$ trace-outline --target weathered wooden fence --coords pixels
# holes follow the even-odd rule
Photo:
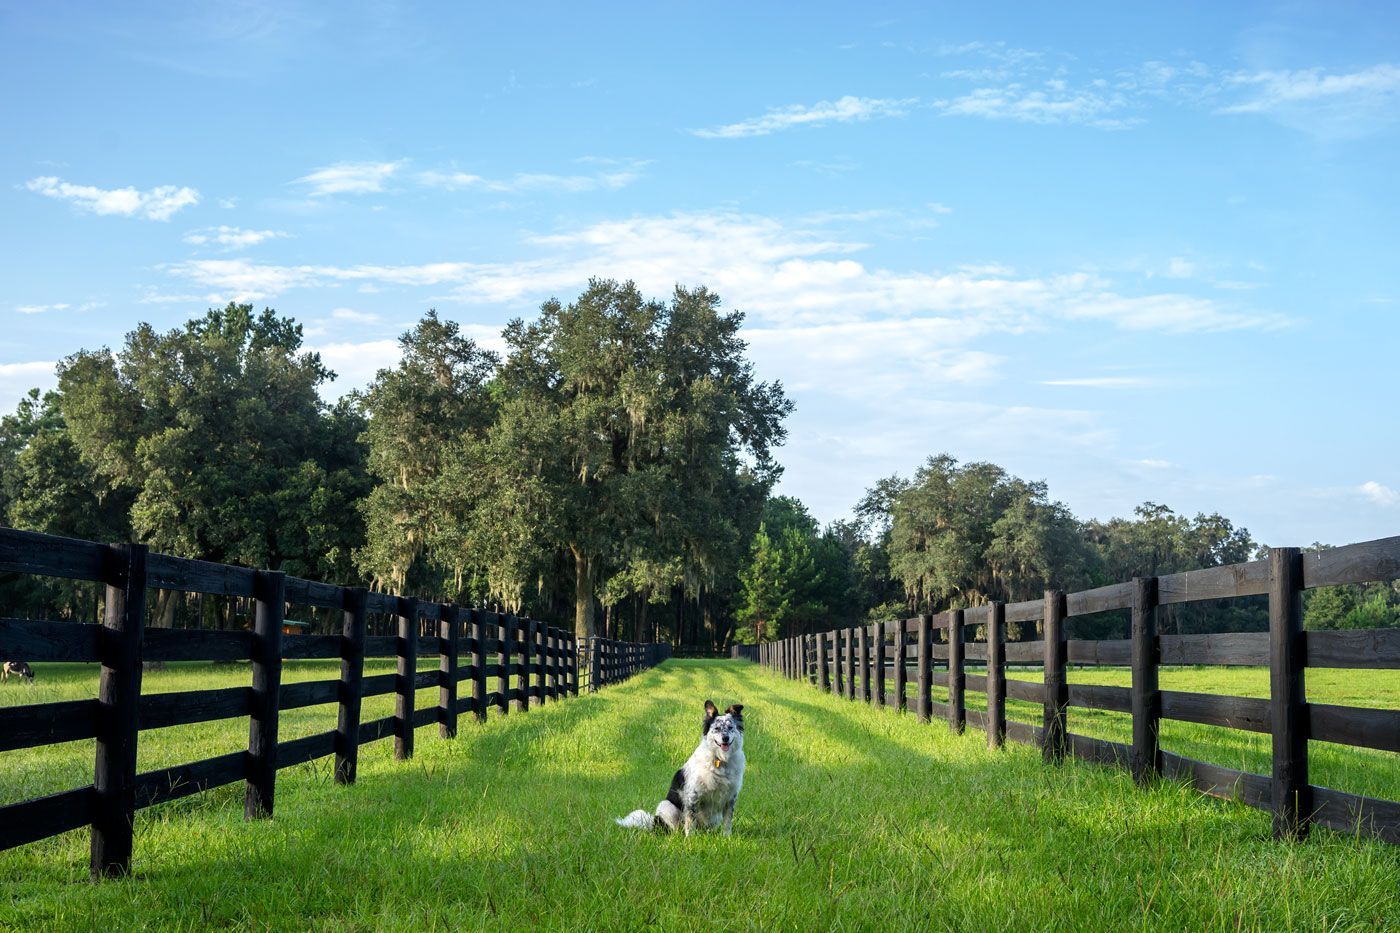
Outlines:
[[[585,676],[584,690],[595,691],[602,687],[619,682],[657,665],[671,656],[672,650],[670,644],[626,642],[596,637],[587,639],[580,667]]]
[[[759,662],[786,676],[805,679],[837,695],[907,710],[910,666],[914,670],[913,708],[921,722],[941,717],[958,733],[968,724],[985,730],[992,747],[1008,738],[1040,747],[1047,763],[1072,756],[1128,769],[1141,784],[1162,776],[1190,783],[1206,794],[1234,799],[1271,812],[1277,837],[1303,837],[1313,823],[1346,832],[1361,832],[1400,845],[1400,804],[1309,784],[1308,743],[1312,740],[1400,753],[1400,711],[1308,703],[1305,692],[1305,668],[1400,669],[1400,629],[1304,631],[1300,596],[1306,588],[1400,580],[1400,536],[1316,552],[1277,547],[1264,560],[1131,581],[1077,593],[1047,592],[1042,600],[987,605],[761,644]],[[1159,726],[1162,718],[1271,734],[1272,775],[1253,774],[1171,754],[1159,748]],[[1167,636],[1156,631],[1156,608],[1170,604],[1267,594],[1269,632]],[[1157,670],[1163,665],[1266,665],[1271,671],[1271,698],[1263,699],[1160,690]],[[1068,732],[1069,707],[1131,713],[1131,746]],[[1068,618],[1114,610],[1131,611],[1131,638],[1124,640],[1067,640]],[[1067,665],[1131,666],[1131,688],[1067,683]],[[1006,698],[1043,705],[1041,725],[1006,720]],[[1006,624],[1039,623],[1042,639],[1007,643]],[[1006,677],[1007,665],[1043,667],[1042,683]],[[986,713],[965,707],[968,690],[986,694]],[[948,703],[934,702],[930,690],[934,684],[948,687]]]
[[[246,819],[273,816],[277,771],[333,754],[335,780],[343,785],[355,782],[359,746],[392,737],[399,760],[413,756],[415,729],[437,723],[441,737],[453,737],[462,713],[483,721],[491,708],[504,715],[579,694],[580,655],[586,655],[591,672],[590,689],[616,682],[665,659],[664,647],[595,639],[584,653],[572,633],[529,618],[301,580],[283,574],[152,554],[142,545],[115,546],[0,528],[0,571],[98,582],[106,587],[102,624],[0,619],[0,660],[101,663],[98,699],[0,708],[0,752],[84,739],[96,739],[94,782],[89,786],[0,807],[0,851],[90,824],[93,878],[129,871],[135,810],[244,780]],[[138,739],[143,730],[247,716],[251,725],[247,750],[138,775],[136,768]],[[146,595],[149,588],[249,598],[256,606],[251,632],[146,628]],[[141,693],[143,661],[251,661],[251,686],[147,695]],[[338,705],[337,728],[283,743],[277,738],[280,711],[333,703]],[[282,636],[288,604],[340,611],[343,617],[342,634]],[[281,684],[282,663],[301,659],[340,659],[339,679]],[[393,693],[394,715],[362,722],[361,699]],[[376,611],[396,620],[397,635],[367,635],[367,619]],[[364,677],[365,658],[397,658],[397,672]],[[415,709],[416,690],[438,686],[438,704]],[[419,659],[438,656],[438,670],[418,670]]]

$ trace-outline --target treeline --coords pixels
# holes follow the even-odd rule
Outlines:
[[[0,423],[0,518],[14,527],[106,541],[137,540],[174,555],[288,571],[293,574],[572,621],[576,631],[704,644],[725,644],[738,580],[764,502],[781,469],[772,456],[792,407],[779,384],[757,381],[739,333],[743,318],[706,289],[677,289],[668,302],[645,298],[632,284],[595,280],[575,302],[547,301],[536,318],[507,325],[504,358],[485,350],[431,311],[402,340],[402,359],[365,389],[328,406],[317,392],[334,375],[303,344],[302,328],[289,318],[233,303],[163,334],[143,323],[118,350],[82,350],[60,363],[55,391],[31,394]],[[92,618],[95,595],[77,584],[0,578],[0,613]],[[223,600],[190,601],[159,593],[152,624],[234,625],[235,607]]]
[[[1268,548],[1219,513],[1182,516],[1152,501],[1135,508],[1132,519],[1079,520],[1064,504],[1050,499],[1045,483],[1021,480],[993,463],[960,463],[946,454],[932,457],[910,478],[891,477],[877,483],[855,506],[856,521],[834,523],[822,531],[798,501],[782,498],[770,499],[741,580],[739,641],[751,641],[819,631],[916,613],[977,606],[996,599],[1011,602],[1037,598],[1050,588],[1073,591],[1132,579],[1242,562],[1265,556]],[[1400,626],[1400,586],[1383,584],[1310,590],[1305,597],[1305,625],[1316,630]],[[1266,630],[1268,604],[1263,596],[1161,607],[1162,630],[1180,633]],[[1127,613],[1115,612],[1069,620],[1075,637],[1128,637]],[[1012,626],[1014,637],[1031,636],[1028,626]]]
[[[1249,533],[1219,514],[1184,516],[1149,501],[1127,519],[1079,520],[1040,483],[1014,477],[996,465],[933,456],[911,477],[882,479],[855,504],[852,518],[822,527],[799,500],[770,494],[782,471],[774,456],[792,406],[779,383],[758,381],[739,333],[743,318],[705,289],[677,289],[667,302],[646,298],[631,284],[596,280],[573,302],[546,301],[533,321],[514,320],[504,329],[504,355],[485,350],[431,310],[401,339],[402,357],[364,389],[328,405],[320,392],[334,374],[304,345],[301,325],[272,311],[232,303],[164,333],[142,323],[118,349],[81,350],[60,363],[56,390],[31,393],[0,421],[0,524],[103,542],[137,540],[177,556],[285,571],[300,576],[524,613],[593,634],[706,649],[941,609],[1034,598],[1050,587],[1068,590],[1253,559],[1262,549]],[[1400,591],[1379,585],[1308,593],[1306,623],[1313,628],[1376,627],[1400,624]],[[91,585],[0,575],[0,615],[93,619],[100,596]],[[1262,629],[1268,620],[1258,598],[1165,608],[1163,627],[1178,632]],[[151,624],[228,628],[246,623],[247,609],[230,600],[155,593]],[[1127,621],[1120,612],[1070,623],[1082,637],[1123,635]],[[337,623],[329,613],[308,622],[325,630]]]

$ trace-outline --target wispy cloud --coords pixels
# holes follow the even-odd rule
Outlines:
[[[286,232],[273,230],[249,230],[227,225],[192,230],[184,236],[184,242],[194,245],[217,245],[229,250],[234,250],[250,247],[268,240],[284,238],[290,236]]]
[[[1219,107],[1217,112],[1224,114],[1256,114],[1270,117],[1285,125],[1325,138],[1342,138],[1363,136],[1395,121],[1400,113],[1396,105],[1400,98],[1400,66],[1384,62],[1358,71],[1342,73],[1329,73],[1319,68],[1234,73],[1228,77],[1228,85],[1247,93],[1245,100]]]
[[[39,176],[26,183],[26,189],[44,196],[68,202],[78,209],[100,215],[115,215],[165,221],[181,209],[199,203],[201,197],[196,189],[167,184],[143,191],[131,186],[106,190],[95,186],[71,184],[55,176]]]
[[[767,135],[796,127],[869,120],[873,118],[903,116],[917,99],[888,99],[866,98],[847,95],[833,101],[822,101],[810,106],[796,104],[773,109],[760,116],[716,127],[693,130],[692,134],[704,138],[738,138]]]
[[[584,161],[598,163],[602,167],[600,171],[586,174],[562,174],[518,172],[506,178],[490,178],[468,172],[431,170],[418,173],[417,181],[424,186],[449,190],[477,190],[495,193],[549,192],[572,193],[621,189],[641,178],[642,170],[649,162],[642,160],[615,160],[589,159]]]
[[[16,306],[14,310],[18,313],[28,315],[41,314],[53,311],[60,311],[68,309],[70,305],[66,303],[54,303],[52,304],[42,304],[20,305]]]
[[[1360,492],[1374,503],[1378,505],[1388,507],[1400,504],[1400,492],[1375,481],[1367,481],[1359,487]]]
[[[999,87],[987,87],[975,89],[961,96],[934,101],[933,107],[945,116],[966,116],[1038,124],[1082,123],[1105,128],[1122,128],[1138,122],[1139,118],[1113,115],[1127,106],[1127,97],[1105,83],[1075,88],[1062,79],[1053,79],[1032,87],[1018,82]]]
[[[406,159],[389,162],[362,161],[358,162],[341,162],[320,168],[298,179],[297,183],[308,186],[312,196],[318,197],[339,194],[368,194],[382,191],[385,184],[405,165]]]

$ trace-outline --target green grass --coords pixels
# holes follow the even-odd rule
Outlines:
[[[743,662],[674,661],[596,695],[481,724],[464,719],[459,737],[446,742],[424,728],[412,763],[393,762],[389,741],[363,749],[359,783],[336,787],[324,761],[281,772],[276,820],[244,824],[239,785],[190,798],[139,814],[134,878],[94,885],[86,881],[87,834],[81,831],[0,854],[1,925],[30,929],[148,926],[301,929],[546,928],[853,929],[1282,928],[1364,929],[1400,923],[1400,848],[1324,831],[1296,846],[1270,840],[1268,815],[1167,784],[1144,792],[1121,772],[1075,762],[1046,768],[1036,750],[1018,745],[990,752],[980,734],[952,735],[946,728],[826,695]],[[731,838],[662,836],[622,831],[611,818],[655,804],[696,740],[704,698],[746,704],[748,773]],[[204,726],[208,739],[175,729],[143,734],[143,768],[225,751],[246,741],[246,722]],[[0,754],[0,780],[13,800],[11,781],[75,783],[66,759],[26,753]],[[147,691],[245,683],[246,669],[208,666],[164,672],[148,679]],[[309,712],[290,734],[327,727],[330,707]],[[44,700],[68,695],[54,676]],[[294,676],[324,677],[327,670],[298,668]]]

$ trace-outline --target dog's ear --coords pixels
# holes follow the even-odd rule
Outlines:
[[[707,719],[715,718],[718,714],[717,708],[713,702],[707,699],[704,705],[705,715]]]
[[[736,719],[742,719],[742,713],[744,708],[742,704],[732,704],[725,712]]]

